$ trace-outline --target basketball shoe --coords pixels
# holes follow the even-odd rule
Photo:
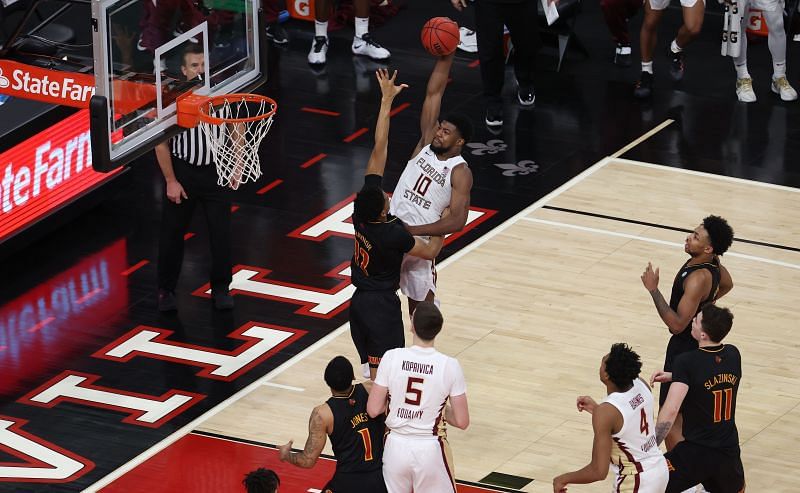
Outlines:
[[[798,99],[798,95],[794,88],[790,84],[788,80],[785,76],[772,79],[771,88],[772,92],[779,95],[782,101],[793,101]]]
[[[485,123],[489,129],[499,129],[503,124],[503,110],[502,106],[494,105],[490,105],[487,109],[485,117]]]
[[[640,80],[636,84],[634,91],[635,97],[642,99],[650,97],[652,93],[653,74],[648,72],[641,72]]]
[[[736,84],[736,91],[737,97],[740,102],[755,102],[757,99],[753,89],[752,80],[749,76],[746,78],[741,78],[737,79]]]
[[[327,36],[315,36],[313,39],[311,48],[308,55],[308,63],[312,65],[326,64],[326,54],[328,50],[328,40]]]
[[[168,312],[177,310],[176,300],[174,292],[166,289],[160,288],[158,291],[158,308],[159,312]]]
[[[683,52],[676,53],[669,49],[668,49],[670,60],[670,67],[669,71],[671,78],[675,81],[679,81],[683,78],[685,71],[685,56]]]
[[[355,36],[352,45],[352,54],[366,56],[375,60],[387,60],[390,56],[390,52],[373,39],[370,33],[366,33],[360,37]]]

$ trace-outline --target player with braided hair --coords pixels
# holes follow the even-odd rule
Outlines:
[[[591,396],[578,396],[577,401],[578,411],[586,411],[592,414],[592,424],[594,431],[594,438],[591,462],[579,470],[557,476],[553,481],[553,493],[566,493],[568,484],[585,484],[603,480],[607,476],[610,464],[616,475],[614,491],[635,491],[641,493],[663,493],[667,485],[669,474],[666,462],[656,443],[654,420],[654,400],[649,387],[639,376],[642,365],[639,355],[624,343],[615,343],[602,359],[599,373],[601,382],[606,386],[608,396],[599,404]]]

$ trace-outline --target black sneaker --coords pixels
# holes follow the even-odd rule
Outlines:
[[[641,73],[640,80],[636,84],[634,92],[635,97],[642,99],[650,97],[652,93],[653,74],[643,71]]]
[[[675,81],[679,81],[683,78],[685,70],[685,56],[683,52],[674,53],[670,48],[669,52],[670,60],[670,68],[669,70],[671,78]]]
[[[233,309],[234,305],[234,301],[232,297],[227,290],[221,291],[212,290],[212,296],[214,307],[218,310],[229,310]]]
[[[535,101],[535,95],[534,91],[532,87],[524,88],[520,87],[517,95],[520,106],[521,105],[524,107],[528,107],[533,105]],[[502,123],[502,117],[501,119],[501,125]]]
[[[614,64],[621,67],[629,67],[631,64],[631,49],[630,45],[617,44],[615,51]]]
[[[284,27],[278,22],[273,22],[275,23],[268,24],[265,30],[267,38],[272,42],[277,45],[283,45],[288,44],[289,40],[288,35]]]
[[[486,125],[491,129],[497,129],[503,125],[503,114],[502,107],[489,107],[486,112],[485,121]]]
[[[158,294],[158,312],[165,312],[176,311],[177,307],[174,292],[169,290],[163,289],[159,289]]]

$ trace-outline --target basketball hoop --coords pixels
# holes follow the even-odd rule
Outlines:
[[[196,120],[211,146],[218,176],[218,185],[236,189],[239,185],[256,180],[262,175],[258,150],[262,141],[270,130],[277,107],[277,103],[269,97],[252,94],[228,94],[205,98],[193,95],[185,100],[186,105],[196,105]],[[190,122],[182,121],[179,107],[179,126],[193,126]]]

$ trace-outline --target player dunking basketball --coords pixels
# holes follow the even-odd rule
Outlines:
[[[705,304],[712,303],[730,291],[734,284],[728,271],[721,265],[719,257],[725,253],[732,243],[734,234],[732,229],[722,217],[712,215],[703,219],[702,223],[686,238],[684,249],[690,256],[674,279],[669,305],[658,289],[659,271],[649,263],[641,277],[642,282],[652,297],[659,315],[672,334],[667,348],[664,366],[664,371],[671,371],[673,362],[679,354],[696,349],[698,344],[691,334],[692,320]],[[681,418],[679,414],[665,442],[668,450],[672,449],[681,439]],[[659,402],[662,407],[669,391],[669,382],[661,385],[659,396]]]
[[[461,230],[466,224],[473,180],[471,171],[461,155],[462,148],[472,137],[472,126],[468,118],[462,115],[450,115],[440,120],[439,115],[442,100],[454,55],[450,54],[438,59],[428,82],[420,119],[421,137],[398,182],[391,200],[390,212],[405,223],[410,233],[416,236],[449,234]],[[401,274],[400,289],[409,299],[409,313],[413,313],[417,303],[424,300],[433,301],[435,292],[435,267],[433,261],[408,256],[404,259]],[[444,218],[441,213],[449,207],[450,214]]]
[[[639,376],[642,367],[639,355],[623,342],[612,345],[610,352],[602,358],[600,369],[600,379],[606,386],[608,395],[600,405],[588,396],[580,396],[577,400],[578,411],[588,411],[592,416],[594,439],[591,463],[582,469],[561,475],[553,479],[553,493],[566,493],[568,484],[584,484],[602,480],[607,476],[610,464],[615,473],[614,492],[631,491],[641,493],[664,493],[669,476],[666,460],[656,444],[656,431],[654,423],[654,399],[649,387]]]
[[[349,314],[351,335],[363,365],[369,362],[369,377],[373,379],[383,353],[390,349],[403,347],[405,343],[401,304],[396,292],[399,286],[401,267],[404,254],[430,262],[440,251],[443,241],[442,236],[432,236],[429,242],[411,236],[400,221],[388,213],[389,201],[381,186],[387,156],[388,138],[391,106],[394,99],[407,85],[395,85],[396,71],[390,77],[386,68],[375,72],[381,88],[382,97],[376,128],[374,147],[365,172],[364,186],[357,194],[354,203],[353,225],[355,232],[355,249],[351,264],[352,280],[356,290],[352,297]]]

